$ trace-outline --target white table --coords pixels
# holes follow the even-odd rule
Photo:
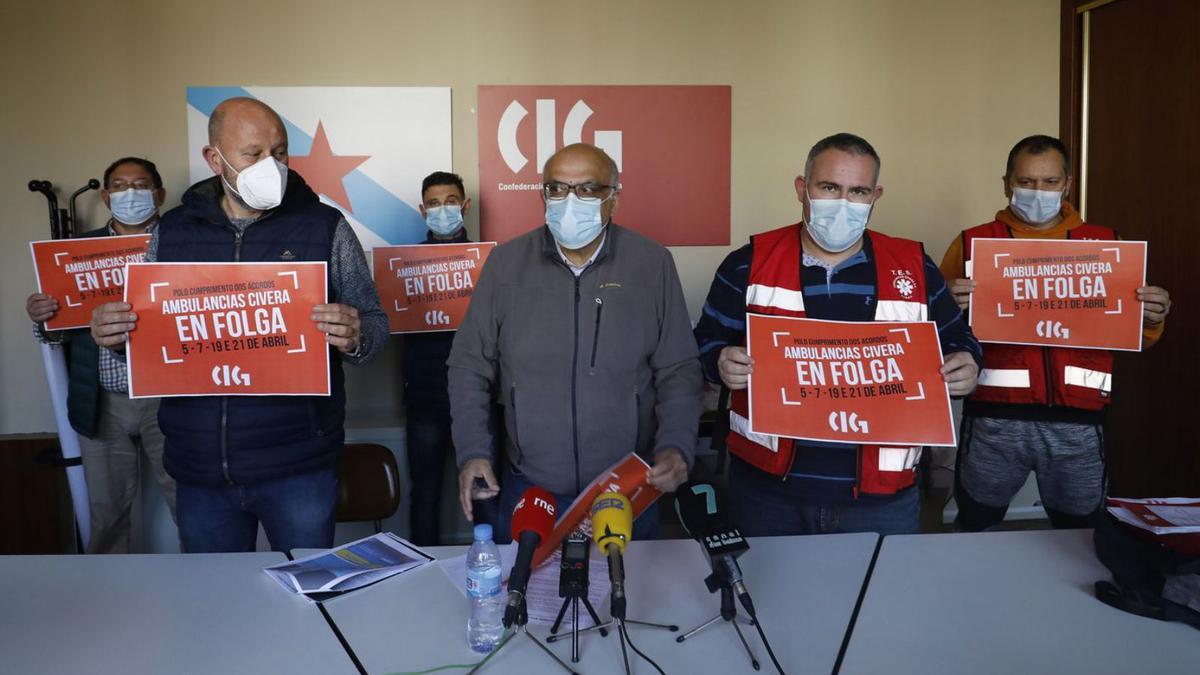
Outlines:
[[[760,618],[775,651],[789,675],[831,672],[878,540],[875,534],[756,538],[740,561]],[[467,600],[437,565],[431,565],[326,602],[324,606],[369,674],[419,670],[442,665],[472,663],[481,659],[466,646]],[[698,544],[691,540],[631,542],[626,555],[628,618],[678,624],[684,632],[719,613],[719,596],[707,593],[702,580],[710,571]],[[754,673],[733,628],[723,624],[710,627],[681,645],[674,640],[680,633],[630,626],[632,641],[669,673]],[[518,635],[484,667],[480,673],[565,673],[529,641]],[[581,663],[574,665],[583,674],[622,672],[620,645],[615,632],[603,637],[591,632],[580,636]],[[765,673],[775,672],[752,626],[741,626]],[[569,663],[570,639],[554,642],[549,648]],[[428,552],[442,558],[462,554],[466,547],[437,547]],[[630,654],[634,673],[654,673],[651,667]],[[548,635],[548,626],[530,624],[530,631],[541,639]],[[607,602],[596,608],[607,620]],[[312,551],[294,551],[298,558]]]
[[[261,569],[287,560],[282,553],[247,554],[23,556],[0,556],[0,673],[119,673],[123,675],[174,673],[260,674],[265,673],[316,674],[358,673],[317,607],[283,589]]]
[[[1093,597],[1093,582],[1111,577],[1094,555],[1090,530],[885,536],[839,675],[928,673],[1015,674],[1049,673],[1064,674],[1177,675],[1200,672],[1200,633],[1190,627],[1142,618],[1108,607]]]

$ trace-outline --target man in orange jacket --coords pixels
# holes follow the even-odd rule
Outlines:
[[[1003,521],[1009,504],[1032,471],[1036,473],[1041,500],[1054,527],[1088,527],[1101,507],[1105,489],[1103,417],[1111,395],[1112,351],[988,343],[976,391],[965,401],[957,464],[955,494],[959,510],[956,524],[962,530],[979,531]],[[951,244],[940,267],[959,306],[966,312],[975,283],[964,272],[972,241],[976,236],[1048,239],[1117,239],[1114,229],[1085,223],[1077,211],[1063,199],[1071,187],[1068,154],[1060,139],[1037,134],[1021,140],[1010,150],[1003,182],[1009,206],[997,213],[995,221],[966,230]],[[1144,344],[1149,347],[1161,337],[1171,301],[1166,290],[1148,285],[1137,290],[1138,299],[1143,302]]]

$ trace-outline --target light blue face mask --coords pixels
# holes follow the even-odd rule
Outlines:
[[[584,248],[598,237],[604,226],[601,216],[601,210],[604,200],[585,201],[578,198],[573,192],[561,200],[547,200],[546,207],[545,221],[557,243],[564,249],[575,250]]]
[[[865,230],[873,204],[856,203],[845,199],[814,199],[809,196],[809,216],[807,227],[810,237],[823,249],[831,253],[839,253],[848,249],[857,242]]]
[[[1057,191],[1044,191],[1017,187],[1012,189],[1011,208],[1019,218],[1029,224],[1040,225],[1052,221],[1061,212],[1063,192]]]
[[[153,190],[131,189],[110,193],[110,206],[114,219],[125,225],[134,226],[141,225],[151,218],[157,210],[154,200]]]
[[[461,227],[463,220],[461,205],[449,204],[441,206],[426,208],[426,222],[430,231],[439,236],[447,236],[454,233]]]

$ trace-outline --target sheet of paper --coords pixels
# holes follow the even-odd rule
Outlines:
[[[1193,527],[1200,526],[1200,507],[1192,506],[1173,506],[1149,504],[1146,508],[1153,513],[1176,527]]]
[[[558,594],[559,574],[561,551],[551,555],[544,564],[532,571],[526,594],[529,619],[531,623],[551,625],[564,601]],[[607,561],[593,556],[589,566],[589,600],[604,621],[607,615],[601,605],[610,594],[611,588],[607,570]],[[439,560],[439,565],[466,599],[466,555]],[[516,555],[516,543],[499,547],[502,565],[505,575],[509,572]],[[585,608],[580,605],[580,627],[585,628],[594,624]],[[568,629],[571,624],[571,612],[569,608],[562,625]],[[504,592],[507,593],[507,578]]]
[[[530,623],[552,624],[563,604],[564,599],[559,596],[559,575],[561,556],[560,551],[551,556],[545,563],[533,572],[527,589],[527,604]],[[611,584],[608,576],[607,561],[592,556],[589,566],[589,577],[588,598],[603,622],[607,615],[606,610],[600,606],[611,592]],[[595,624],[581,602],[579,610],[580,628],[586,628]],[[569,629],[572,621],[572,613],[569,607],[564,617],[563,628]]]
[[[383,579],[429,563],[433,558],[405,540],[391,533],[380,533],[333,549],[294,561],[268,567],[263,570],[286,589],[320,599],[365,586]]]
[[[1107,503],[1107,511],[1121,521],[1143,530],[1162,535],[1191,535],[1200,534],[1200,500],[1193,498],[1162,498],[1138,499],[1108,498]]]

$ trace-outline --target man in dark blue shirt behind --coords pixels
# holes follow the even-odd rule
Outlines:
[[[942,371],[952,396],[964,396],[974,389],[982,352],[938,269],[917,244],[864,229],[873,206],[884,190],[878,183],[879,157],[871,145],[861,138],[844,132],[818,142],[808,154],[804,175],[794,181],[804,211],[803,222],[753,237],[751,243],[729,254],[718,269],[695,331],[706,380],[733,390],[745,389],[753,364],[745,349],[745,319],[748,295],[754,306],[780,310],[780,314],[839,321],[930,320],[936,323],[945,360]],[[888,494],[871,494],[862,484],[859,462],[862,449],[859,445],[796,440],[793,463],[778,476],[754,465],[738,452],[736,444],[757,443],[769,449],[780,440],[752,433],[731,414],[731,452],[730,483],[743,533],[754,536],[869,531],[891,534],[918,532],[919,508],[917,489],[911,484]],[[911,316],[898,316],[880,306],[879,277],[875,261],[880,254],[912,256],[911,273],[923,276],[927,297],[900,303]],[[755,246],[784,242],[798,250],[786,263],[766,269],[756,266]]]

